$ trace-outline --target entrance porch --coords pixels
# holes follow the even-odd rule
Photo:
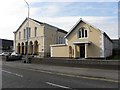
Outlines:
[[[74,58],[88,58],[88,47],[91,42],[87,41],[85,42],[73,42],[74,46]]]

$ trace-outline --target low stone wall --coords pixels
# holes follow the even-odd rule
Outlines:
[[[96,59],[76,59],[62,58],[41,58],[33,57],[29,57],[30,62],[33,64],[39,64],[52,65],[61,66],[74,67],[78,67],[89,68],[104,69],[109,69],[118,70],[119,69],[120,61],[120,60],[108,60],[100,59],[102,60]],[[1,59],[6,61],[6,57],[1,57]],[[24,61],[24,58],[23,59]]]
[[[61,58],[63,59],[57,58],[32,58],[31,61],[31,63],[37,64],[41,64],[54,65],[63,66],[78,67],[94,68],[107,69],[117,69],[118,71],[118,65],[120,65],[120,61],[114,60],[115,61],[111,60],[104,60],[90,59],[65,59]]]

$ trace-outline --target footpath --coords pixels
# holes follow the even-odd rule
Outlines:
[[[41,72],[46,73],[54,74],[63,75],[75,77],[80,77],[87,78],[96,79],[108,81],[114,82],[118,82],[118,75],[119,77],[118,72],[120,71],[116,70],[109,70],[90,68],[82,68],[78,67],[80,68],[73,67],[57,66],[50,65],[38,64],[28,64],[24,63],[21,61],[13,61],[9,62],[3,61],[2,64],[3,65],[14,67],[23,69],[27,69]]]

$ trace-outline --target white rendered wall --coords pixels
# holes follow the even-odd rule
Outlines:
[[[105,58],[108,57],[112,55],[112,42],[104,35],[103,34],[104,38],[104,54]]]

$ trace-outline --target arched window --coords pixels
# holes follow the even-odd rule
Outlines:
[[[69,46],[69,56],[71,59],[72,55],[72,46]]]
[[[87,38],[88,36],[88,31],[83,27],[79,29],[78,34],[78,38]]]
[[[21,32],[19,32],[19,41],[21,38]]]
[[[38,51],[39,47],[38,45],[38,41],[35,41],[34,44],[34,54],[37,55],[38,55]],[[42,51],[43,51],[43,50],[42,49]]]
[[[85,30],[85,37],[89,36],[87,34],[87,30]]]
[[[18,43],[17,49],[17,53],[20,54],[20,50],[21,46],[20,48],[20,43]]]
[[[33,54],[33,42],[31,40],[29,43],[29,54]]]
[[[22,56],[24,53],[24,43],[22,41],[21,47],[22,51],[21,52]]]
[[[70,55],[72,52],[72,48],[73,47],[69,46],[69,51]]]
[[[24,29],[24,38],[26,38],[26,29]]]
[[[37,27],[35,27],[35,38],[37,35]]]

